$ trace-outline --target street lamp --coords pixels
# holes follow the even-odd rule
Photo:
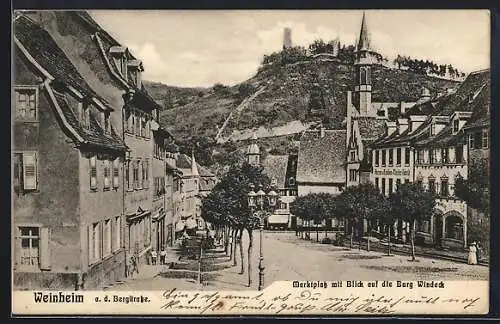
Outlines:
[[[264,283],[264,273],[265,265],[264,267],[263,246],[263,235],[264,223],[265,219],[269,216],[270,212],[263,207],[269,207],[269,209],[273,210],[277,203],[278,194],[272,189],[266,194],[259,185],[259,191],[254,192],[254,186],[250,185],[251,189],[248,195],[248,203],[251,210],[253,216],[259,218],[259,242],[260,240],[259,263],[258,267],[259,271],[259,282],[258,291],[262,290]],[[254,213],[253,210],[256,208],[257,209]]]

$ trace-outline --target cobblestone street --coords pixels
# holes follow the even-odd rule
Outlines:
[[[273,281],[288,280],[325,280],[329,281],[340,280],[488,280],[489,267],[481,266],[475,266],[449,261],[418,257],[416,262],[411,262],[409,256],[395,255],[387,256],[380,252],[360,251],[356,248],[351,249],[320,244],[313,241],[306,241],[299,238],[292,232],[264,232],[264,243],[265,285],[270,285]],[[112,290],[161,290],[175,288],[179,289],[226,290],[238,290],[247,289],[247,274],[240,275],[239,253],[237,253],[238,259],[238,265],[215,273],[211,273],[208,280],[201,286],[191,279],[173,279],[161,277],[134,279],[112,288]],[[251,289],[257,289],[258,281],[258,267],[259,248],[258,231],[254,235],[253,270],[253,284]],[[245,272],[247,265],[246,250],[248,237],[244,235],[243,240],[245,256]]]

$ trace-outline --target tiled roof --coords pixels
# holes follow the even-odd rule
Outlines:
[[[21,15],[14,22],[14,35],[21,43],[35,60],[39,64],[56,79],[71,86],[81,92],[85,95],[98,98],[97,94],[90,87],[70,61],[65,54],[58,46],[48,32],[43,29],[37,24],[25,16]]]
[[[472,111],[472,106],[468,103],[474,95],[486,84],[490,84],[490,70],[488,69],[469,74],[465,81],[461,85],[456,92],[451,95],[447,96],[446,100],[440,102],[437,106],[437,110],[440,115],[451,115],[455,111]]]
[[[345,165],[346,151],[346,130],[326,130],[323,137],[318,137],[318,132],[305,132],[300,141],[300,145],[298,157],[297,176],[297,182],[320,183],[344,183],[346,179]]]
[[[492,106],[491,103],[491,89],[490,80],[488,80],[487,84],[483,87],[471,104],[472,108],[472,114],[466,125],[464,127],[465,129],[475,127],[482,126],[486,126],[490,125],[491,121],[490,111]]]
[[[64,94],[53,91],[57,103],[61,109],[65,119],[66,119],[72,128],[76,130],[79,135],[89,144],[107,148],[114,150],[126,150],[127,147],[113,129],[112,130],[111,134],[106,134],[102,128],[99,125],[92,115],[90,119],[90,128],[88,129],[83,128],[79,122],[73,111],[69,106]]]
[[[283,188],[286,187],[286,177],[288,161],[288,155],[267,155],[262,162],[263,167],[265,172],[271,180],[275,179],[279,188]]]
[[[372,117],[354,117],[358,123],[360,135],[362,140],[371,139],[380,137],[384,133],[385,129],[385,121],[383,120]]]
[[[74,66],[48,33],[37,24],[30,19],[21,15],[14,21],[14,32],[16,37],[22,45],[41,67],[56,79],[58,83],[71,86],[86,96],[96,98],[103,102],[106,102],[94,92],[87,83]],[[126,150],[127,148],[123,141],[116,133],[113,128],[111,134],[106,134],[92,115],[90,129],[84,129],[80,124],[73,112],[76,108],[72,109],[69,105],[64,94],[55,91],[51,88],[56,101],[54,104],[58,104],[61,109],[62,113],[69,124],[87,144],[103,147],[114,150]]]

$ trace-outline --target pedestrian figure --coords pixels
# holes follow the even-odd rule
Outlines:
[[[482,248],[480,242],[477,242],[476,246],[477,252],[476,251],[477,258],[477,262],[479,263],[481,259],[482,252]]]
[[[156,265],[157,263],[157,253],[155,249],[152,249],[151,252],[151,263],[152,265]]]
[[[477,249],[476,242],[474,242],[469,246],[468,263],[468,264],[472,265],[476,265],[477,263]]]
[[[165,248],[163,245],[162,248],[160,252],[160,264],[163,265],[166,263],[166,257],[167,253]]]

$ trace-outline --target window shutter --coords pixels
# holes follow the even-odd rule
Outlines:
[[[89,266],[92,262],[93,260],[93,253],[92,234],[92,230],[93,226],[92,224],[87,227],[88,241],[87,245],[88,253],[88,262]]]
[[[90,158],[90,187],[93,189],[97,187],[97,171],[96,158],[95,156]]]
[[[114,188],[117,188],[119,185],[119,160],[117,159],[115,159],[113,163],[113,184]]]
[[[40,230],[40,269],[43,270],[50,270],[51,268],[51,260],[50,239],[50,229],[46,227],[41,227]]]
[[[24,189],[27,190],[35,190],[37,187],[36,174],[37,176],[36,159],[36,153],[24,153],[23,156],[23,169]]]
[[[18,267],[20,259],[21,251],[21,244],[20,231],[18,227],[15,228],[14,248],[14,270]]]

